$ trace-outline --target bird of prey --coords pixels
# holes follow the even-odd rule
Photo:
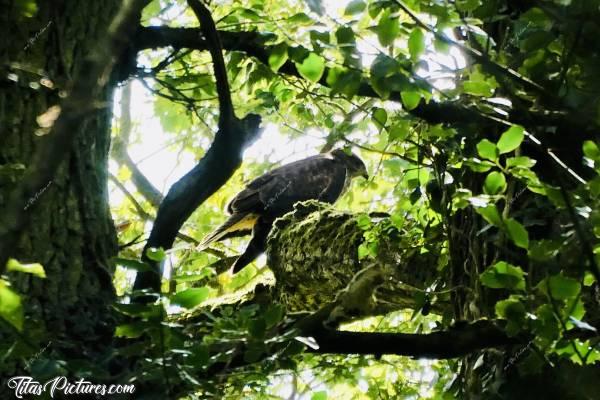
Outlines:
[[[243,254],[236,260],[232,267],[234,274],[251,262],[265,250],[267,237],[275,219],[293,210],[293,205],[298,202],[308,200],[316,200],[332,204],[343,194],[354,177],[361,176],[368,180],[366,167],[362,160],[353,153],[347,153],[340,148],[328,153],[312,156],[280,167],[265,173],[248,184],[246,188],[236,195],[226,207],[231,215],[228,220],[211,233],[200,243],[199,248],[206,248],[210,243],[252,232],[252,238]]]

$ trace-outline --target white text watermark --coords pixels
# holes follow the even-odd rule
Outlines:
[[[133,394],[135,391],[135,385],[131,384],[95,384],[82,378],[76,381],[70,381],[64,376],[56,377],[43,383],[39,382],[28,376],[15,376],[7,380],[7,386],[14,391],[15,397],[19,399],[25,398],[30,398],[31,395],[40,396],[44,393],[48,393],[51,398],[85,394],[104,396],[118,394]]]

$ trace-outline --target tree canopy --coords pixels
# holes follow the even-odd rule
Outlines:
[[[7,157],[0,160],[3,216],[0,220],[0,264],[6,264],[0,282],[0,316],[6,337],[0,347],[6,375],[18,371],[42,381],[60,375],[136,385],[139,398],[446,399],[597,398],[600,355],[600,73],[600,4],[597,0],[491,1],[474,0],[226,1],[205,4],[197,0],[127,1],[103,38],[88,49],[92,55],[55,100],[60,107],[58,118],[49,111],[37,117],[38,128],[50,133],[26,171]],[[77,347],[76,339],[56,338],[50,330],[33,331],[33,296],[22,283],[23,275],[38,281],[69,272],[67,259],[62,273],[44,267],[43,262],[12,251],[22,231],[34,230],[27,209],[45,203],[44,191],[62,161],[57,152],[76,141],[76,128],[102,107],[97,99],[105,84],[113,99],[109,166],[96,164],[110,190],[110,207],[119,246],[108,267],[116,295],[109,305],[110,349],[87,359],[74,355],[61,340]],[[249,238],[243,236],[199,250],[198,242],[226,219],[225,206],[249,181],[277,165],[338,148],[356,152],[366,163],[371,178],[355,182],[334,206],[316,202],[298,203],[293,212],[278,220],[269,238],[266,256],[232,276],[228,269]],[[27,0],[11,11],[11,17],[25,22],[39,17],[35,0]],[[16,62],[6,65],[8,81],[27,70]]]

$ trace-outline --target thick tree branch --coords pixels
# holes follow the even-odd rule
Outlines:
[[[318,346],[308,351],[319,353],[354,354],[392,354],[425,358],[447,359],[462,356],[482,349],[520,343],[519,339],[510,337],[495,323],[485,320],[468,325],[462,325],[454,329],[426,334],[417,334],[339,331],[335,329],[342,322],[346,321],[351,317],[357,317],[369,315],[374,303],[373,295],[376,288],[384,282],[391,269],[374,264],[357,272],[347,287],[337,295],[334,301],[326,305],[316,312],[298,321],[294,326],[301,336],[308,336],[315,340]]]
[[[201,31],[206,39],[209,51],[212,57],[220,110],[219,123],[220,130],[224,128],[226,124],[230,122],[234,116],[234,112],[227,75],[226,68],[222,53],[222,45],[213,19],[209,10],[198,0],[188,0],[188,4],[192,9],[196,15],[201,25]]]
[[[86,60],[66,97],[60,104],[61,111],[44,142],[40,144],[22,181],[10,196],[6,208],[0,217],[0,273],[4,270],[7,261],[14,250],[20,233],[26,226],[29,213],[25,211],[27,202],[48,185],[59,166],[72,146],[75,138],[86,118],[96,107],[98,94],[106,85],[116,62],[127,47],[139,21],[142,10],[150,0],[130,0],[125,3],[109,27],[106,36]]]
[[[146,258],[146,250],[153,247],[171,248],[179,229],[199,205],[224,185],[241,163],[243,150],[256,139],[260,132],[259,126],[261,120],[258,115],[250,114],[241,120],[236,117],[232,106],[220,42],[210,14],[203,5],[195,1],[190,1],[190,5],[201,21],[203,34],[208,40],[203,40],[198,29],[192,30],[195,41],[201,41],[207,46],[202,50],[210,49],[213,60],[217,89],[219,94],[220,108],[219,129],[211,146],[199,163],[183,177],[171,187],[167,195],[159,207],[156,220],[142,256],[145,261],[153,265],[153,272],[138,272],[134,286],[135,290],[150,289],[157,293],[160,289],[160,266]]]
[[[526,343],[527,339],[509,337],[493,322],[483,320],[458,328],[425,334],[385,333],[376,332],[372,333],[328,330],[324,328],[314,332],[303,332],[313,337],[320,348],[308,351],[323,354],[329,353],[340,354],[371,354],[375,355],[392,354],[420,358],[445,359],[460,357],[484,349]]]

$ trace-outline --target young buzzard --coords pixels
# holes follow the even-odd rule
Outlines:
[[[275,219],[293,210],[293,205],[297,202],[314,199],[332,204],[344,193],[353,177],[361,176],[368,179],[366,167],[362,160],[352,153],[348,154],[340,149],[327,153],[309,157],[274,169],[253,180],[247,187],[235,196],[228,205],[227,209],[231,217],[203,240],[198,248],[205,248],[211,243],[231,237],[244,235],[252,231],[252,238],[243,254],[233,263],[233,272],[237,272],[252,261],[265,250],[267,237]]]

